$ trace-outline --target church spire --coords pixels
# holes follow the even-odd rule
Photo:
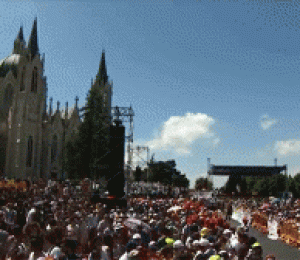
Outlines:
[[[23,26],[21,26],[18,34],[16,40],[15,38],[14,45],[13,54],[22,54],[20,53],[24,50],[25,44],[25,42],[23,34]]]
[[[99,70],[97,74],[96,79],[101,85],[102,81],[104,84],[105,85],[108,81],[107,71],[106,67],[105,58],[105,52],[103,49],[102,54],[101,61],[100,63]]]
[[[18,34],[17,39],[18,39],[23,42],[24,42],[23,30],[23,26],[21,26]]]
[[[39,53],[38,43],[37,38],[37,18],[35,18],[32,29],[28,44],[29,53],[30,53],[32,58],[34,58],[35,55]]]
[[[52,115],[52,105],[53,99],[51,96],[50,101],[49,114],[50,118]]]

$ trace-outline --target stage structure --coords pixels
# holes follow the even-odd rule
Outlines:
[[[283,175],[284,173],[287,177],[287,165],[279,166],[277,166],[277,159],[275,159],[275,165],[273,166],[243,166],[239,165],[237,166],[219,165],[215,165],[210,163],[210,158],[208,158],[208,166],[207,177],[210,181],[211,180],[211,176],[229,176],[229,178],[233,178],[240,179],[247,176],[266,177],[277,175],[282,173]],[[288,189],[288,187],[285,188]]]
[[[287,167],[286,165],[282,166],[230,166],[218,165],[218,166],[211,164],[208,173],[209,176],[213,175],[218,176],[228,176],[232,175],[247,176],[270,176],[282,173],[282,171],[285,175],[287,171]]]

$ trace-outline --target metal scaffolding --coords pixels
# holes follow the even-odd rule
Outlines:
[[[149,178],[149,169],[148,165],[150,161],[150,148],[147,146],[137,146],[133,148],[132,147],[132,152],[136,155],[138,159],[137,162],[135,162],[139,168],[142,164],[142,166],[147,167],[147,174],[146,178],[148,182]],[[141,152],[144,156],[144,152],[147,152],[147,156],[146,160],[141,157]]]

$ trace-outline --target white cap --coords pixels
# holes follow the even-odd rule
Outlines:
[[[200,241],[198,240],[194,240],[193,242],[193,246],[199,246],[200,245]]]
[[[156,242],[154,241],[150,241],[149,246],[155,246],[156,244]]]
[[[199,245],[202,246],[209,246],[209,240],[202,238],[201,238],[199,242]]]
[[[138,233],[137,233],[133,235],[133,239],[141,239],[141,235]]]
[[[184,246],[184,245],[181,240],[176,240],[173,244],[173,248],[177,248],[177,249],[185,247]]]
[[[225,229],[223,232],[223,234],[231,234],[233,232],[229,229]]]
[[[62,254],[62,252],[60,248],[58,247],[54,247],[51,252],[50,254],[54,259],[58,259]]]

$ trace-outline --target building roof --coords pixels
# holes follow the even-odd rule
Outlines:
[[[12,70],[15,77],[17,76],[17,71],[16,66],[19,64],[21,55],[19,54],[11,54],[11,55],[5,58],[0,61],[0,77],[5,77],[10,70]]]
[[[12,54],[10,55],[5,58],[1,60],[0,61],[0,67],[2,64],[9,65],[13,65],[11,64],[17,65],[20,61],[21,55],[19,54]]]

